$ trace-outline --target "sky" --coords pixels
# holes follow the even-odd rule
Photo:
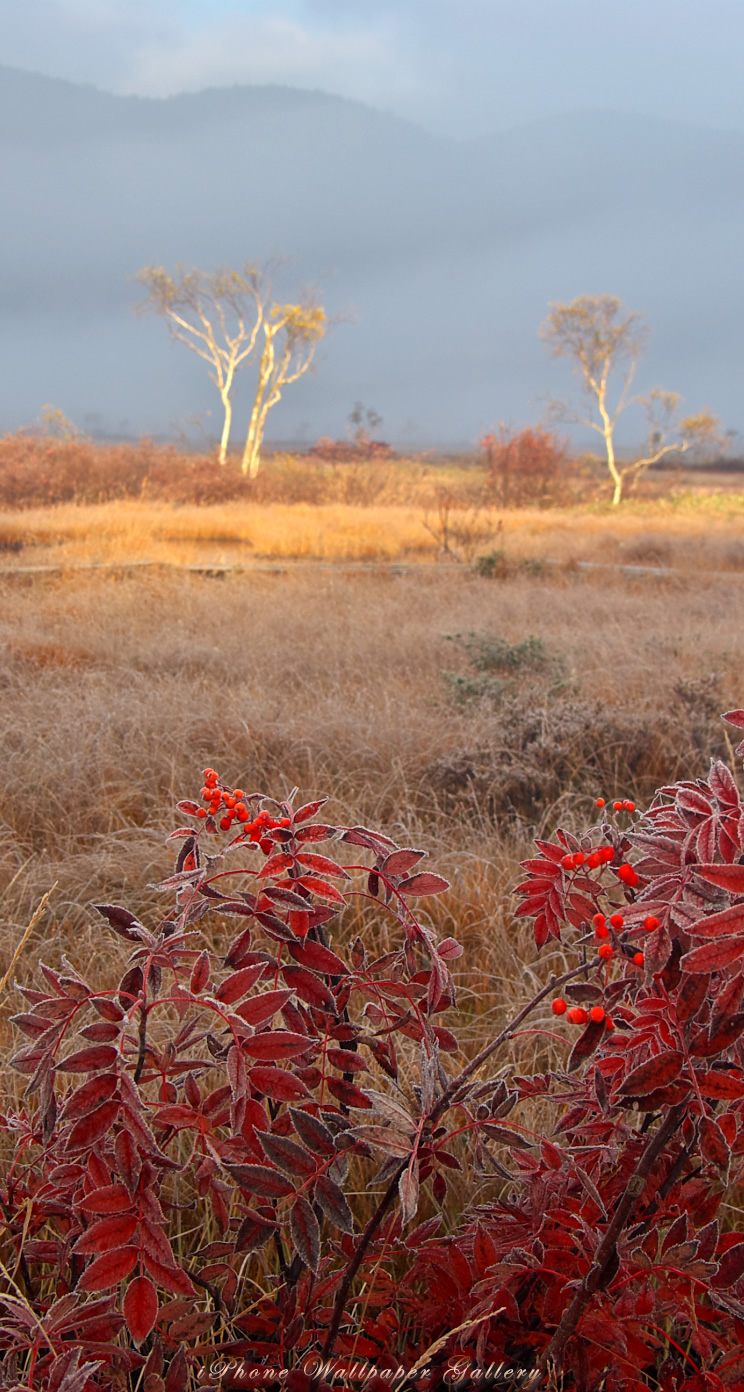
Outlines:
[[[703,126],[744,129],[744,0],[20,0],[0,0],[1,63],[122,93],[155,96],[231,84],[274,83],[313,88],[355,98],[407,118],[437,133],[461,137],[485,134],[562,112],[602,108],[668,117]]]

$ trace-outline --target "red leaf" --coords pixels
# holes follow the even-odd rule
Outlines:
[[[354,1231],[353,1215],[345,1196],[339,1185],[326,1173],[319,1175],[315,1185],[315,1199],[326,1216],[341,1231],[352,1235]]]
[[[244,1219],[237,1233],[235,1240],[235,1252],[251,1251],[263,1246],[277,1229],[277,1224],[269,1222],[251,1211]]]
[[[450,888],[450,882],[442,877],[430,872],[423,872],[404,881],[397,887],[400,893],[406,895],[427,895],[440,893]]]
[[[698,1085],[702,1094],[707,1097],[715,1099],[738,1099],[744,1096],[744,1079],[726,1072],[711,1071],[701,1074],[696,1074]]]
[[[718,939],[697,947],[682,957],[680,965],[686,972],[706,972],[718,970],[741,958],[744,947],[744,936]]]
[[[72,1128],[66,1140],[66,1150],[71,1151],[87,1148],[92,1145],[107,1133],[118,1117],[121,1105],[119,1101],[113,1100],[103,1104],[90,1114],[79,1119]]]
[[[358,1109],[370,1109],[372,1104],[369,1098],[355,1085],[342,1079],[328,1078],[327,1083],[329,1091],[345,1106]]]
[[[322,875],[329,875],[344,879],[350,879],[348,872],[341,866],[327,857],[313,853],[299,852],[296,858],[299,863],[306,866]]]
[[[332,903],[342,905],[346,903],[344,896],[337,888],[321,878],[309,875],[304,875],[292,883],[299,885],[310,892],[328,900]]]
[[[726,722],[740,728],[744,728],[744,710],[739,709],[724,713],[722,717]]]
[[[198,804],[190,800],[182,800],[176,803],[176,809],[186,815],[196,816],[200,810]]]
[[[318,842],[328,839],[335,833],[336,828],[328,825],[320,824],[314,824],[314,825],[303,827],[297,832],[295,838],[297,842],[302,843]]]
[[[215,992],[216,999],[225,1004],[231,1004],[245,996],[261,977],[266,970],[266,963],[261,962],[241,969],[233,973],[222,982]]]
[[[575,1043],[573,1047],[566,1066],[566,1071],[570,1073],[575,1069],[596,1050],[602,1038],[606,1036],[606,1028],[604,1021],[598,1022],[590,1021]]]
[[[664,1051],[633,1070],[625,1080],[619,1089],[620,1093],[630,1096],[649,1093],[670,1083],[678,1077],[684,1064],[684,1055],[679,1051]]]
[[[188,1296],[193,1296],[197,1293],[192,1283],[184,1271],[175,1264],[166,1264],[158,1260],[147,1248],[143,1248],[142,1255],[144,1265],[156,1281],[157,1285],[175,1295]]]
[[[350,1050],[338,1048],[328,1048],[326,1055],[328,1061],[334,1067],[344,1072],[367,1071],[367,1064],[359,1053]]]
[[[711,938],[733,934],[741,930],[744,925],[744,904],[735,905],[701,919],[688,930],[696,937],[707,937]]]
[[[704,1157],[715,1165],[718,1170],[725,1174],[727,1174],[730,1160],[730,1150],[722,1131],[716,1122],[705,1115],[700,1122],[700,1139],[701,1151]]]
[[[425,857],[426,852],[413,849],[402,849],[393,852],[384,859],[380,868],[381,873],[387,876],[393,876],[408,875],[409,871]]]
[[[137,1215],[132,1213],[119,1213],[99,1219],[91,1224],[74,1245],[74,1251],[79,1254],[94,1254],[103,1252],[114,1246],[122,1248],[127,1244],[136,1231],[138,1223]]]
[[[311,941],[307,941],[301,944],[295,942],[289,944],[289,950],[293,958],[303,966],[312,970],[316,970],[332,976],[340,976],[347,975],[349,969],[337,955],[322,944]]]
[[[131,1273],[137,1263],[139,1251],[137,1246],[128,1246],[106,1252],[98,1257],[87,1267],[78,1280],[76,1288],[79,1291],[96,1291],[105,1290],[117,1285]]]
[[[312,1207],[305,1198],[299,1197],[293,1205],[290,1216],[290,1233],[293,1245],[305,1266],[317,1273],[320,1259],[320,1229]]]
[[[98,1188],[83,1197],[75,1206],[85,1213],[98,1213],[103,1214],[120,1213],[130,1208],[132,1201],[130,1195],[123,1184],[114,1184]]]
[[[154,1327],[158,1312],[158,1297],[152,1282],[145,1276],[140,1275],[130,1282],[125,1295],[123,1309],[128,1330],[136,1346],[139,1347]]]
[[[262,992],[237,1007],[234,1013],[249,1024],[257,1025],[271,1018],[291,999],[292,989],[280,989]],[[268,1057],[265,1053],[262,1057]]]
[[[128,941],[139,942],[146,940],[149,935],[144,927],[131,912],[120,906],[99,904],[93,906],[108,922],[110,927],[120,936]]]
[[[449,961],[460,957],[464,950],[462,946],[456,939],[450,937],[441,941],[437,946],[437,953],[442,960]]]
[[[294,823],[304,822],[316,814],[328,799],[322,798],[304,805],[294,813],[293,818]],[[333,828],[324,829],[330,832]]]
[[[164,1392],[188,1392],[189,1384],[189,1373],[187,1359],[183,1348],[179,1347],[170,1364],[165,1380]]]
[[[710,1037],[706,1030],[700,1030],[692,1039],[689,1046],[690,1052],[698,1057],[709,1057],[721,1052],[726,1049],[737,1040],[744,1030],[744,1012],[739,1012],[726,1019]]]
[[[192,972],[190,986],[192,993],[197,994],[201,993],[208,984],[210,976],[210,957],[207,951],[203,950],[200,954],[195,963]]]
[[[727,1249],[718,1259],[718,1273],[710,1278],[712,1286],[717,1289],[725,1289],[735,1284],[744,1273],[744,1239]]]
[[[335,1011],[336,1005],[334,996],[327,986],[308,970],[298,965],[288,965],[282,968],[282,974],[288,986],[306,1003],[318,1008]]]
[[[111,1074],[94,1078],[79,1087],[66,1101],[62,1115],[65,1121],[73,1120],[85,1115],[110,1098],[118,1083],[116,1076]]]
[[[303,1178],[314,1175],[318,1167],[317,1163],[307,1150],[288,1137],[264,1132],[255,1132],[268,1159],[285,1173]]]
[[[246,1192],[259,1197],[278,1198],[285,1197],[295,1192],[294,1187],[286,1177],[270,1167],[261,1165],[229,1165],[228,1170],[238,1186]]]
[[[392,1127],[377,1125],[361,1125],[353,1128],[347,1134],[365,1144],[370,1144],[392,1156],[403,1158],[410,1156],[413,1145],[413,1138],[400,1133]]]
[[[91,997],[90,1002],[104,1019],[113,1022],[120,1022],[124,1017],[124,1013],[120,1006],[110,999],[102,997]]]
[[[99,1045],[88,1047],[73,1053],[56,1065],[60,1072],[75,1072],[80,1073],[98,1071],[112,1067],[117,1061],[117,1051],[112,1045]]]
[[[251,1037],[243,1042],[243,1051],[260,1060],[270,1060],[291,1058],[305,1052],[311,1045],[311,1041],[306,1037],[289,1031],[278,1030],[265,1032]],[[284,994],[288,999],[292,992],[281,992],[275,994]]]
[[[700,864],[692,867],[697,875],[701,876],[705,880],[734,894],[744,893],[744,865],[731,864],[727,865],[707,864]]]
[[[692,974],[683,976],[678,991],[675,1003],[677,1020],[680,1024],[695,1018],[708,993],[710,978],[706,972],[705,974]]]
[[[320,1120],[309,1112],[293,1108],[289,1108],[289,1114],[296,1132],[307,1147],[312,1151],[320,1154],[331,1155],[335,1153],[336,1147],[332,1134]]]
[[[286,1070],[270,1066],[257,1065],[251,1068],[248,1075],[251,1085],[258,1091],[276,1101],[298,1101],[311,1095],[305,1084],[298,1078]]]
[[[117,1134],[115,1142],[115,1150],[118,1172],[129,1193],[133,1194],[139,1179],[141,1167],[135,1141],[128,1130],[122,1130]]]

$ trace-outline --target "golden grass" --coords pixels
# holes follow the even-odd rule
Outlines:
[[[405,844],[422,846],[454,888],[429,910],[439,930],[463,938],[461,1031],[474,1045],[523,999],[535,978],[563,961],[560,947],[536,960],[528,929],[511,918],[510,886],[535,834],[591,817],[596,791],[646,796],[664,779],[704,774],[710,753],[728,754],[717,712],[741,703],[744,669],[741,610],[726,579],[628,579],[591,572],[487,581],[462,568],[433,567],[400,575],[236,574],[220,580],[178,574],[120,579],[88,576],[1,585],[0,622],[3,762],[0,777],[0,886],[5,888],[0,977],[42,894],[59,882],[17,967],[21,981],[34,975],[36,961],[68,955],[102,984],[122,954],[89,905],[103,899],[126,904],[146,918],[160,912],[160,897],[147,887],[169,869],[171,853],[164,844],[177,798],[197,792],[203,767],[211,763],[230,780],[279,796],[297,784],[305,795],[329,794],[331,819],[375,825]],[[542,640],[549,661],[544,671],[516,670],[492,696],[457,701],[444,673],[471,673],[466,650],[448,634],[497,635],[517,646],[529,635]],[[556,1032],[546,1011],[540,1018],[548,1034],[527,1036],[520,1044],[521,1065],[547,1066]],[[386,927],[355,911],[342,926],[343,933],[385,934]],[[0,1021],[7,1021],[13,994],[9,989],[0,1003]]]
[[[166,564],[248,566],[267,561],[378,562],[420,562],[441,559],[444,534],[441,512],[431,498],[427,505],[238,503],[198,507],[127,500],[81,508],[71,504],[0,513],[0,563],[4,569],[46,564],[60,566],[146,562]],[[445,521],[450,529],[452,557],[463,561],[501,548],[510,560],[553,560],[564,564],[579,561],[650,565],[703,570],[744,570],[744,495],[710,494],[628,504],[618,510],[606,506],[510,510],[503,513],[462,500],[451,507]]]

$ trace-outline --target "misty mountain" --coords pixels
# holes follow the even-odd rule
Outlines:
[[[79,423],[104,430],[168,432],[199,414],[212,434],[219,424],[219,401],[204,366],[182,346],[171,347],[163,324],[131,312],[141,294],[131,277],[143,265],[218,267],[286,255],[276,290],[293,299],[303,285],[315,285],[328,310],[346,317],[320,348],[317,373],[291,388],[271,419],[272,436],[341,434],[356,399],[382,413],[384,435],[400,442],[470,440],[502,420],[515,426],[537,419],[547,396],[565,394],[572,382],[567,367],[550,361],[536,335],[549,301],[608,291],[647,315],[652,330],[648,355],[638,375],[639,390],[657,383],[683,393],[691,410],[706,401],[730,427],[741,425],[737,331],[742,295],[739,265],[744,205],[744,133],[696,129],[656,119],[603,112],[563,116],[466,142],[440,138],[396,117],[325,93],[278,87],[236,87],[160,99],[116,96],[70,83],[0,67],[0,176],[3,195],[0,268],[0,427],[33,422],[48,401]],[[235,440],[247,416],[251,395],[250,368],[235,389]],[[625,431],[632,439],[643,433],[640,415]]]

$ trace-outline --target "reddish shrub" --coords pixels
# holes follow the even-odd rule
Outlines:
[[[456,999],[451,967],[463,950],[414,913],[415,900],[449,888],[421,866],[423,854],[372,830],[321,823],[322,800],[298,808],[229,786],[208,768],[197,800],[179,802],[176,870],[160,885],[173,907],[149,927],[119,905],[96,906],[109,929],[132,947],[124,975],[105,989],[94,989],[73,965],[43,966],[44,988],[27,988],[14,1024],[26,1040],[11,1062],[28,1080],[25,1105],[1,1118],[13,1151],[0,1183],[6,1249],[0,1330],[5,1388],[85,1392],[137,1383],[155,1392],[187,1392],[191,1368],[204,1386],[238,1385],[253,1365],[284,1372],[289,1387],[309,1392],[352,1356],[387,1372],[422,1361],[417,1386],[444,1387],[483,1365],[518,1368],[511,1385],[541,1387],[551,1369],[567,1392],[636,1392],[645,1386],[692,1392],[744,1388],[744,1240],[727,1219],[726,1185],[738,1181],[744,1147],[744,811],[733,774],[718,762],[707,779],[661,788],[645,815],[627,801],[604,802],[598,823],[577,836],[560,830],[525,862],[517,915],[533,920],[538,947],[562,940],[577,962],[545,986],[469,1060],[444,1016]],[[530,1032],[566,1030],[572,1042],[563,1068],[524,1076],[509,1068],[509,1043],[536,1011]],[[334,928],[343,909],[360,898],[391,922],[390,949],[371,959],[358,936],[346,950]],[[726,718],[744,729],[744,710]]]
[[[485,457],[490,487],[500,506],[506,507],[532,504],[554,500],[556,488],[566,463],[566,446],[552,433],[545,430],[528,428],[514,434],[501,427],[498,437],[488,433],[479,441]]]

